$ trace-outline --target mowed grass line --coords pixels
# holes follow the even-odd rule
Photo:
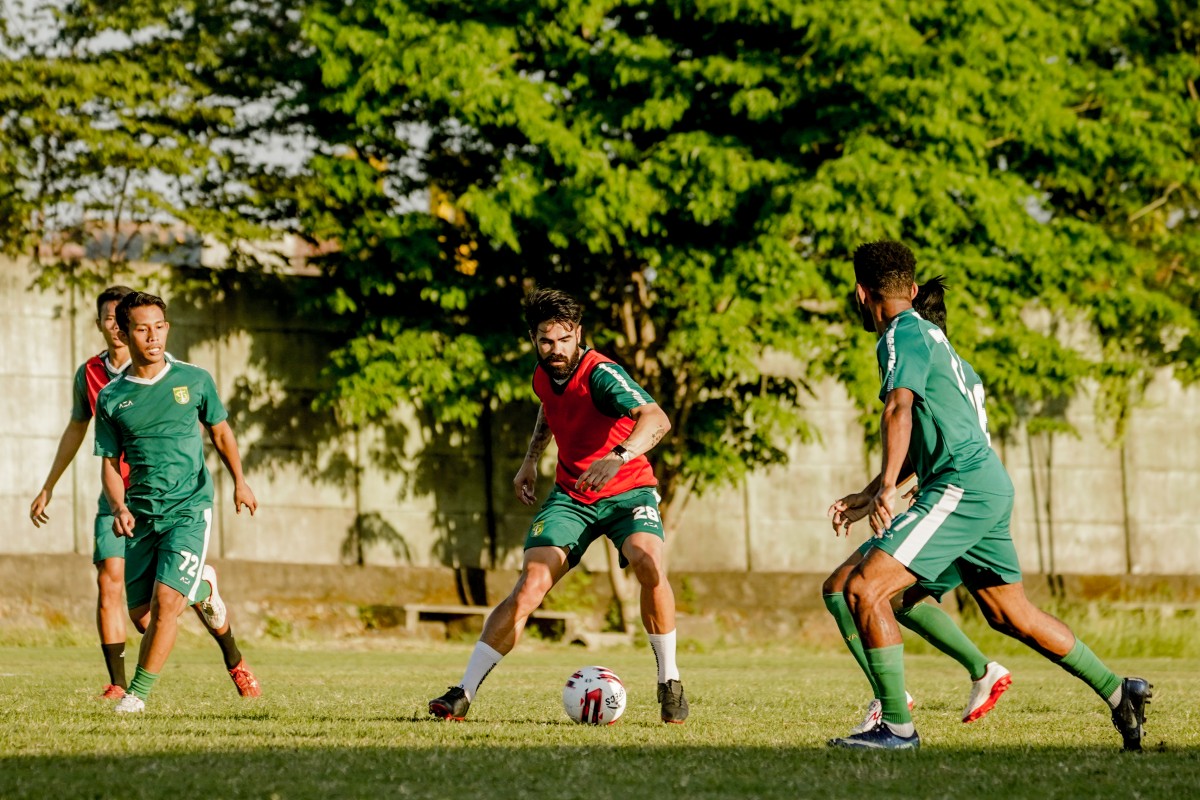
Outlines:
[[[143,716],[121,717],[94,696],[102,677],[98,648],[0,648],[0,798],[400,798],[784,798],[807,797],[969,798],[1190,797],[1200,792],[1200,664],[1180,659],[1119,660],[1113,666],[1149,677],[1156,685],[1144,754],[1122,754],[1104,707],[1083,685],[1035,656],[1007,658],[1015,684],[990,717],[969,726],[958,721],[968,687],[964,670],[940,655],[913,655],[906,662],[924,748],[918,753],[850,753],[828,749],[824,742],[858,721],[867,685],[846,654],[828,652],[729,649],[680,657],[693,715],[683,727],[660,724],[654,696],[653,656],[646,650],[620,648],[600,653],[533,643],[509,657],[489,678],[466,723],[442,723],[426,716],[425,703],[459,677],[469,646],[438,646],[431,652],[329,652],[247,648],[267,693],[257,701],[238,698],[212,647],[177,650]],[[600,662],[623,676],[630,705],[619,723],[601,729],[572,724],[561,711],[560,686],[572,669]]]

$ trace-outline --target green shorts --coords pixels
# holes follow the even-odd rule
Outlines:
[[[939,576],[931,580],[917,579],[916,584],[925,590],[936,600],[940,602],[943,596],[957,587],[962,581],[957,564],[952,564]],[[858,553],[865,558],[869,551],[875,547],[876,537],[872,536],[862,543],[858,549]]]
[[[918,577],[921,585],[930,590],[949,591],[943,586],[954,577],[949,571],[954,570],[968,587],[1018,583],[1023,579],[1009,529],[1013,500],[1012,495],[993,494],[965,489],[951,484],[941,484],[921,491],[912,507],[894,518],[882,537],[869,540],[872,545],[892,555]]]
[[[156,583],[162,583],[175,589],[187,597],[191,604],[207,597],[207,590],[199,594],[210,535],[212,512],[211,508],[201,508],[192,513],[166,518],[136,520],[133,538],[126,539],[125,560],[125,575],[127,603],[131,609],[146,605],[151,601]]]
[[[532,522],[523,545],[526,550],[541,546],[556,546],[566,549],[570,568],[576,566],[591,543],[601,536],[607,536],[613,543],[619,554],[626,539],[634,533],[649,533],[664,540],[664,534],[659,511],[657,492],[651,487],[636,488],[611,497],[601,499],[590,505],[578,501],[555,486]],[[620,563],[622,568],[628,565],[625,556],[621,552]]]
[[[97,513],[94,520],[94,548],[93,563],[97,564],[110,558],[125,558],[127,537],[117,536],[113,531],[114,517],[110,514]]]

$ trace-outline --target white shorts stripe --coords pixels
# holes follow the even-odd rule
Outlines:
[[[908,568],[943,523],[956,509],[965,492],[961,487],[949,485],[930,511],[912,530],[896,550],[894,557]]]
[[[202,550],[197,568],[196,577],[187,596],[189,603],[193,605],[196,601],[196,596],[200,583],[203,582],[202,576],[210,540],[212,516],[212,508],[206,508],[203,513],[205,525]]]

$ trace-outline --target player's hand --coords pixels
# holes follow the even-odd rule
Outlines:
[[[892,509],[896,498],[897,490],[896,486],[881,486],[871,500],[870,515],[870,524],[877,537],[881,536],[890,525],[893,518]]]
[[[903,499],[907,500],[910,508],[915,505],[918,492],[920,487],[919,484],[915,484],[903,495]]]
[[[625,463],[620,456],[610,452],[604,456],[592,462],[576,482],[575,487],[577,491],[600,491],[617,473]]]
[[[40,528],[42,524],[46,524],[49,519],[46,509],[51,501],[52,494],[52,490],[43,488],[35,498],[31,505],[30,514],[30,518],[35,526]]]
[[[857,492],[846,496],[833,503],[826,513],[831,519],[835,535],[849,534],[852,525],[867,516],[873,496],[862,492]]]
[[[134,517],[127,507],[121,507],[120,509],[114,510],[113,515],[114,520],[112,528],[115,535],[119,537],[132,537],[134,533],[135,521]]]
[[[532,505],[537,501],[535,492],[537,475],[536,462],[526,459],[522,464],[513,480],[514,491],[518,499],[525,505]]]
[[[253,517],[257,508],[257,501],[251,489],[244,481],[235,485],[234,496],[235,512],[240,515],[243,506],[247,508]]]

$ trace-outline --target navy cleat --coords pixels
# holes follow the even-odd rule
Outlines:
[[[429,702],[428,709],[430,714],[444,720],[463,721],[470,707],[470,702],[466,697],[464,689],[460,686],[451,687],[443,696],[434,699]]]
[[[848,736],[827,741],[828,746],[849,749],[914,750],[920,748],[920,739],[918,734],[914,731],[913,735],[908,737],[901,736],[893,732],[883,721],[873,728],[865,732],[852,734]]]
[[[679,680],[672,679],[657,685],[657,698],[661,705],[661,718],[664,723],[681,724],[685,721],[689,713],[689,708],[682,684]]]
[[[1146,713],[1146,706],[1152,697],[1152,685],[1142,678],[1129,677],[1122,680],[1122,698],[1117,707],[1112,710],[1112,719],[1114,726],[1123,738],[1123,750],[1128,751],[1142,751],[1141,742]]]

